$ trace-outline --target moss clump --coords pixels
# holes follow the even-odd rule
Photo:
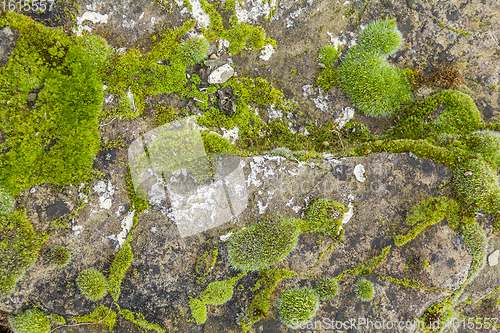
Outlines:
[[[77,278],[76,282],[83,296],[89,300],[94,302],[99,300],[107,293],[108,289],[108,283],[104,275],[100,272],[93,268],[89,268],[82,271]]]
[[[358,44],[350,49],[338,68],[339,87],[347,94],[351,101],[360,111],[369,116],[378,117],[391,115],[403,106],[411,104],[413,100],[410,84],[403,70],[391,65],[387,61],[387,57],[397,50],[401,42],[401,35],[398,30],[394,19],[387,19],[374,22],[365,28],[359,35]]]
[[[86,315],[75,317],[71,317],[76,321],[80,323],[90,323],[103,326],[108,328],[111,333],[115,325],[116,319],[117,314],[109,308],[103,305],[100,305],[92,312]]]
[[[339,57],[341,50],[340,45],[337,49],[337,47],[333,45],[325,45],[320,48],[318,56],[320,62],[324,64],[324,65],[331,68]]]
[[[52,324],[57,325],[65,325],[66,323],[66,322],[65,318],[59,315],[52,313],[50,315],[50,320]]]
[[[20,313],[18,315],[10,314],[8,317],[8,321],[14,333],[48,333],[51,327],[49,317],[48,319],[47,315],[37,308],[33,308]]]
[[[201,301],[200,300],[195,298],[191,298],[189,301],[189,304],[193,318],[200,324],[204,324],[206,322],[207,316],[207,308],[205,304]]]
[[[47,253],[46,258],[49,263],[55,266],[62,268],[67,266],[71,259],[71,254],[67,248],[63,246],[55,246],[54,248]]]
[[[470,136],[467,140],[467,146],[473,151],[481,154],[482,157],[491,164],[496,169],[500,168],[500,132],[493,131],[489,130],[484,130],[482,131],[478,131],[472,132]]]
[[[75,41],[74,37],[68,37],[62,30],[50,28],[35,22],[30,18],[8,10],[0,19],[0,28],[7,25],[19,32],[20,37],[17,41],[15,49],[6,65],[0,68],[0,120],[0,129],[5,135],[6,142],[1,144],[0,165],[0,184],[15,195],[32,185],[47,182],[59,185],[80,182],[90,177],[93,159],[99,149],[98,116],[102,109],[103,97],[102,81],[88,56]]]
[[[14,208],[15,202],[14,198],[8,191],[1,187],[0,188],[0,216],[2,215],[6,215],[12,212]]]
[[[338,242],[341,240],[344,234],[344,230],[341,229],[343,216],[347,209],[339,203],[329,199],[320,198],[315,201],[308,210],[305,221],[301,225],[302,232],[313,233],[317,233],[323,236],[329,236],[333,238]]]
[[[83,36],[77,39],[79,44],[91,60],[93,65],[98,69],[102,69],[110,65],[110,57],[112,56],[113,52],[112,48],[108,44],[106,40],[100,35],[90,35],[85,32]]]
[[[453,184],[457,198],[461,202],[470,209],[474,210],[478,208],[485,210],[493,214],[498,213],[498,201],[500,197],[499,179],[496,173],[489,164],[482,159],[470,159],[465,163],[458,166],[454,171],[453,180]]]
[[[136,325],[136,326],[145,330],[154,330],[158,333],[164,333],[167,331],[158,325],[148,322],[141,313],[132,312],[132,311],[125,309],[120,309],[117,305],[119,313],[119,314],[123,316],[123,317]]]
[[[132,263],[133,259],[133,255],[131,247],[128,241],[122,245],[121,250],[117,253],[116,257],[111,266],[109,274],[108,283],[108,288],[112,297],[116,301],[118,300],[120,293],[120,286],[123,279],[125,275],[125,273]]]
[[[222,281],[216,281],[209,284],[206,288],[200,295],[201,300],[204,304],[215,305],[221,305],[228,301],[232,298],[234,290],[233,291],[233,286],[230,281],[224,280]]]
[[[210,45],[207,39],[202,37],[196,36],[182,43],[181,43],[179,47],[179,51],[185,62],[189,65],[194,65],[202,62],[208,57],[210,49]]]
[[[48,239],[48,235],[36,233],[33,228],[24,211],[15,211],[6,215],[0,215],[0,300],[6,298],[13,292],[15,285],[23,276],[28,269],[34,265],[37,260],[40,249],[44,242]]]
[[[328,300],[333,298],[337,295],[339,286],[338,287],[338,283],[337,279],[325,277],[320,279],[319,280],[316,285],[315,290],[321,300]]]
[[[300,289],[289,289],[280,292],[277,301],[280,318],[283,323],[292,329],[296,329],[312,319],[316,314],[319,307],[319,298],[317,294],[314,290],[306,288]]]
[[[374,297],[374,287],[373,283],[367,280],[363,279],[362,279],[357,282],[355,286],[354,291],[357,297],[361,300],[366,302],[371,301]]]
[[[296,246],[300,232],[295,222],[289,219],[274,218],[261,221],[246,229],[238,231],[229,239],[227,247],[229,261],[233,268],[245,271],[258,270],[267,268],[280,262],[288,256]]]

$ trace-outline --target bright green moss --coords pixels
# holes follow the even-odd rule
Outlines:
[[[457,216],[460,206],[455,200],[444,197],[431,197],[420,202],[411,208],[407,215],[406,224],[412,226],[412,229],[405,235],[398,235],[394,237],[395,243],[397,246],[401,246],[412,240],[423,230],[427,227],[438,223],[446,218],[453,223]]]
[[[125,309],[121,309],[117,304],[119,314],[129,321],[133,323],[138,327],[145,330],[154,330],[158,333],[164,333],[167,331],[158,325],[148,322],[141,313],[132,312],[132,311]]]
[[[72,317],[76,322],[81,323],[90,323],[103,326],[108,328],[110,332],[112,332],[116,322],[116,318],[117,314],[109,308],[103,305],[100,305],[92,312],[86,315],[76,317]]]
[[[200,324],[204,324],[206,322],[207,316],[207,308],[205,304],[200,300],[195,298],[190,298],[189,303],[189,304],[193,318]]]
[[[194,65],[202,62],[208,57],[210,49],[210,45],[207,39],[202,37],[196,36],[180,44],[179,49],[180,54],[184,60],[188,65]]]
[[[90,35],[85,32],[82,37],[77,38],[78,43],[91,60],[93,65],[99,69],[102,69],[110,65],[110,57],[112,56],[113,52],[112,48],[108,44],[106,40],[100,35]]]
[[[315,201],[308,210],[305,221],[301,225],[302,232],[311,233],[317,233],[322,236],[329,236],[333,238],[338,242],[341,240],[344,234],[344,230],[339,228],[342,226],[343,214],[348,211],[344,206],[339,203],[329,199],[320,198]]]
[[[7,25],[18,31],[20,36],[15,49],[6,65],[0,68],[0,118],[4,120],[0,124],[6,140],[1,146],[1,150],[7,152],[0,155],[0,184],[14,195],[30,186],[46,182],[60,185],[79,182],[89,178],[94,156],[99,149],[98,116],[102,109],[103,97],[102,83],[90,59],[72,37],[66,36],[62,30],[50,28],[35,22],[29,17],[8,10],[0,19],[0,27]],[[28,94],[37,93],[35,102],[28,102]]]
[[[396,51],[401,41],[401,37],[394,20],[382,20],[371,24],[360,33],[358,44],[350,49],[338,68],[338,80],[340,88],[348,95],[353,105],[368,116],[379,117],[390,115],[403,107],[412,103],[413,97],[410,84],[403,70],[391,65],[387,61],[387,56]]]
[[[206,288],[200,295],[201,300],[204,304],[217,305],[221,305],[228,301],[232,298],[234,290],[233,291],[233,286],[230,281],[224,280],[222,281],[216,281],[209,284]]]
[[[497,169],[500,168],[500,132],[493,131],[489,130],[484,130],[482,131],[478,131],[472,132],[470,136],[467,140],[467,145],[472,151],[480,153],[483,158],[487,161],[491,163],[493,167]]]
[[[55,246],[54,248],[47,253],[46,258],[49,263],[55,266],[62,268],[67,266],[71,259],[71,254],[67,248],[63,246]]]
[[[278,263],[287,257],[293,250],[296,246],[300,232],[296,224],[288,219],[275,218],[273,219],[266,219],[236,233],[230,237],[227,244],[228,260],[233,268],[245,271],[257,270],[267,268]]]
[[[357,282],[355,286],[354,291],[357,297],[361,300],[366,302],[371,301],[374,297],[374,285],[370,281],[363,279],[362,279]]]
[[[108,288],[112,297],[116,301],[118,300],[120,293],[120,286],[123,279],[125,275],[125,273],[132,263],[133,259],[133,255],[131,247],[127,240],[122,246],[111,266],[108,279]]]
[[[482,159],[469,159],[466,163],[458,165],[454,171],[453,180],[453,184],[457,198],[464,205],[469,209],[475,210],[477,208],[486,210],[494,214],[497,213],[498,203],[500,196],[499,180],[495,170],[486,162]]]
[[[41,311],[37,308],[33,308],[20,313],[18,315],[10,314],[8,318],[9,323],[14,333],[48,333],[51,327],[49,319],[46,314]]]
[[[293,329],[296,329],[312,319],[316,314],[319,307],[319,298],[314,290],[306,288],[300,289],[290,289],[281,291],[278,297],[277,302],[280,319],[284,324]]]
[[[15,285],[23,276],[28,269],[34,265],[37,260],[40,249],[44,242],[48,239],[47,235],[38,233],[34,230],[24,211],[15,211],[6,215],[0,215],[0,300],[6,298],[13,292]]]
[[[136,215],[144,211],[148,208],[148,201],[142,198],[136,194],[132,180],[130,170],[128,170],[126,177],[127,189],[129,200],[132,207],[132,208],[136,210]],[[148,196],[144,193],[143,192],[143,197],[147,197]],[[138,189],[143,191],[142,188]]]
[[[107,293],[108,289],[108,283],[104,275],[100,272],[93,268],[89,268],[82,271],[77,278],[76,282],[83,296],[89,300],[94,302],[99,300]]]
[[[336,46],[332,45],[325,45],[320,48],[318,56],[319,61],[328,67],[332,67],[338,58],[341,52],[341,49],[339,45],[338,49]]]
[[[387,19],[379,20],[372,23],[360,32],[358,38],[358,45],[368,52],[378,53],[386,57],[396,52],[402,42],[402,34],[397,28],[396,20],[389,18]]]
[[[54,325],[65,325],[66,323],[66,322],[65,318],[59,315],[52,313],[50,315],[50,322]]]
[[[8,191],[1,187],[0,188],[0,216],[9,214],[13,211],[15,203],[15,199],[14,198]]]
[[[481,128],[484,124],[482,117],[473,100],[470,96],[457,91],[450,90],[446,90],[428,97],[424,100],[415,102],[407,112],[398,115],[398,122],[394,129],[389,131],[393,138],[403,138],[422,139],[432,137],[438,137],[460,135],[465,135]],[[447,107],[440,114],[436,114],[436,110],[441,103]]]
[[[328,300],[333,298],[337,295],[339,286],[338,287],[338,282],[336,279],[332,278],[325,277],[319,279],[314,290],[315,290],[321,300]]]

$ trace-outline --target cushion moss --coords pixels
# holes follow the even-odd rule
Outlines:
[[[280,319],[284,324],[293,329],[296,329],[303,325],[314,317],[319,307],[319,298],[317,294],[314,290],[307,288],[300,289],[290,289],[281,291],[278,296],[277,302]]]
[[[371,301],[374,297],[374,287],[373,283],[367,280],[363,279],[362,279],[357,282],[355,286],[354,291],[357,297],[361,300],[365,302],[367,302]]]
[[[94,302],[99,300],[107,293],[108,289],[108,283],[104,275],[100,272],[93,268],[89,268],[82,271],[77,277],[76,282],[83,296],[89,300]]]
[[[233,286],[231,282],[226,280],[221,281],[216,281],[209,284],[206,288],[200,295],[201,301],[205,304],[215,305],[219,305],[223,304],[232,298],[234,290],[233,291]]]
[[[47,315],[37,308],[33,308],[22,312],[16,315],[11,313],[8,317],[8,321],[14,333],[48,333],[51,327],[49,319]]]

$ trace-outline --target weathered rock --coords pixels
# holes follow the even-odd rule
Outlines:
[[[228,64],[226,64],[222,66],[217,68],[214,71],[213,70],[209,76],[208,81],[211,84],[223,83],[230,79],[234,74],[234,69]]]
[[[219,110],[223,112],[226,116],[231,117],[236,110],[236,105],[234,101],[236,100],[236,96],[234,95],[233,90],[230,86],[217,90],[217,103]]]
[[[5,65],[8,61],[15,47],[17,39],[17,35],[8,25],[0,29],[0,67]]]

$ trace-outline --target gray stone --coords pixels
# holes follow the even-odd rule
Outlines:
[[[226,64],[222,66],[217,68],[209,75],[208,82],[211,84],[224,83],[231,78],[234,74],[234,69],[228,64]]]
[[[0,29],[0,67],[5,65],[8,61],[15,47],[17,39],[17,35],[8,25]]]

